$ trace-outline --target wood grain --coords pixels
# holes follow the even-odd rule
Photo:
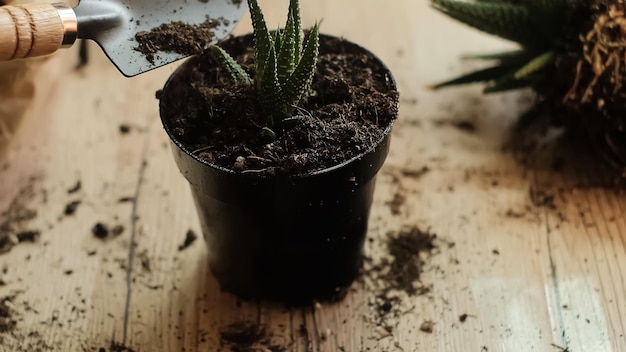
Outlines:
[[[322,32],[346,37],[372,50],[387,63],[396,77],[401,91],[401,114],[394,131],[389,159],[379,176],[368,236],[367,254],[375,259],[385,256],[384,239],[405,226],[419,226],[439,234],[439,249],[429,258],[421,282],[433,288],[428,295],[401,298],[397,307],[404,313],[387,321],[391,334],[380,327],[375,299],[376,289],[371,282],[357,283],[343,302],[293,310],[261,302],[241,302],[222,291],[207,269],[206,249],[201,239],[182,252],[178,249],[188,230],[200,231],[187,183],[175,167],[159,119],[154,92],[161,87],[176,65],[171,65],[131,79],[123,78],[94,45],[90,47],[93,59],[82,69],[74,70],[75,51],[61,53],[65,68],[54,93],[27,116],[0,163],[0,209],[4,209],[32,175],[38,198],[30,204],[39,214],[28,226],[43,229],[39,244],[21,244],[0,257],[1,278],[0,297],[17,293],[13,304],[20,317],[16,337],[5,336],[0,351],[25,351],[42,341],[56,351],[96,351],[115,340],[137,351],[220,351],[220,331],[232,323],[246,321],[267,325],[274,343],[287,346],[289,351],[571,351],[626,351],[626,297],[626,196],[606,185],[607,173],[584,152],[562,143],[550,143],[532,153],[519,151],[523,140],[511,140],[511,123],[533,101],[527,91],[482,97],[479,87],[466,87],[431,93],[425,86],[475,67],[457,58],[462,54],[502,49],[511,45],[468,29],[430,10],[426,2],[403,0],[387,3],[373,0],[345,1],[302,1],[304,25],[324,17]],[[282,23],[288,1],[260,1],[270,24]],[[103,241],[92,236],[91,229],[96,223],[125,226],[122,235]],[[73,200],[82,201],[75,215],[63,216],[64,205]],[[399,193],[406,200],[393,211],[388,203]],[[434,321],[432,334],[420,330],[423,321]],[[251,28],[246,18],[236,33],[247,33]],[[81,180],[82,190],[71,194],[66,191]],[[419,177],[405,175],[425,167],[429,170]],[[476,127],[473,131],[456,127],[462,121]],[[127,134],[119,133],[121,123],[131,128]],[[565,161],[562,169],[552,167],[560,159]]]
[[[0,60],[9,60],[46,55],[53,53],[60,48],[63,40],[64,30],[63,24],[56,8],[50,4],[28,4],[15,6],[9,5],[0,7]]]

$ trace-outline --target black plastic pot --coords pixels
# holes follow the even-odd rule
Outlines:
[[[238,173],[210,164],[191,153],[189,149],[174,138],[161,106],[161,116],[164,127],[169,136],[175,160],[181,172],[189,182],[209,252],[210,268],[223,289],[244,298],[257,298],[278,301],[289,304],[305,304],[315,300],[327,300],[339,297],[344,288],[350,285],[358,275],[362,262],[362,253],[375,186],[376,175],[387,157],[390,141],[391,123],[387,128],[383,136],[374,148],[340,165],[313,173],[288,177],[264,177]],[[181,84],[180,73],[198,61],[192,57],[173,74],[164,86],[163,97],[170,90]],[[347,50],[368,53],[365,49],[347,41]],[[396,88],[395,82],[389,73],[390,86]],[[381,66],[388,71],[384,64],[377,59]]]

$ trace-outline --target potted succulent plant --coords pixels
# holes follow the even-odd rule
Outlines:
[[[188,60],[174,72],[158,95],[162,122],[169,136],[175,160],[181,172],[189,182],[209,251],[210,268],[223,289],[244,298],[261,298],[292,304],[301,304],[340,297],[341,291],[352,283],[360,269],[376,175],[386,159],[390,143],[390,133],[398,111],[398,95],[395,82],[387,67],[369,51],[344,39],[319,34],[317,23],[306,34],[302,31],[298,0],[291,0],[285,27],[269,32],[256,0],[248,0],[254,32],[244,36],[232,37]]]

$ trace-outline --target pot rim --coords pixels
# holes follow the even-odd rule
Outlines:
[[[232,170],[209,162],[190,151],[185,145],[173,136],[171,129],[164,117],[162,104],[159,102],[159,113],[163,128],[167,134],[171,143],[175,144],[177,148],[183,151],[192,158],[198,162],[206,166],[215,170],[229,175],[255,179],[272,179],[277,176],[260,175],[255,173],[239,173]],[[387,125],[379,139],[373,146],[343,162],[326,168],[310,172],[286,176],[291,179],[305,179],[333,172],[347,166],[357,160],[361,159],[366,155],[373,152],[380,144],[391,132],[394,124],[398,117],[396,113],[396,117]],[[369,50],[362,46],[347,39],[333,35],[320,33],[320,38],[325,37],[331,39],[339,39],[365,52],[373,58],[386,72],[386,76],[392,88],[397,91],[397,83],[391,71],[383,61],[379,57]],[[189,65],[194,64],[194,61],[199,59],[199,55],[193,55],[186,60],[173,71],[168,78],[161,91],[165,91],[175,77]],[[252,35],[252,33],[236,36],[243,37]],[[396,102],[398,109],[400,100]]]

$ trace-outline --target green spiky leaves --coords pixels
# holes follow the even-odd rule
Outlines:
[[[581,0],[478,0],[474,1],[454,0],[432,0],[432,7],[458,21],[490,34],[519,43],[523,49],[500,53],[465,57],[471,59],[494,61],[495,65],[434,85],[434,89],[457,85],[482,82],[486,84],[485,93],[493,93],[531,86],[538,82],[553,70],[557,51],[571,17]]]
[[[291,117],[297,105],[308,96],[314,71],[316,66],[319,48],[319,31],[318,24],[314,25],[310,31],[306,43],[304,40],[298,0],[290,0],[288,17],[284,28],[278,30],[272,35],[268,29],[262,12],[256,0],[247,0],[252,20],[256,63],[255,74],[253,81],[247,74],[223,49],[211,46],[210,51],[212,55],[230,76],[234,80],[242,84],[254,84],[263,113],[268,117],[268,126],[272,131],[272,135],[283,127],[283,121]]]

